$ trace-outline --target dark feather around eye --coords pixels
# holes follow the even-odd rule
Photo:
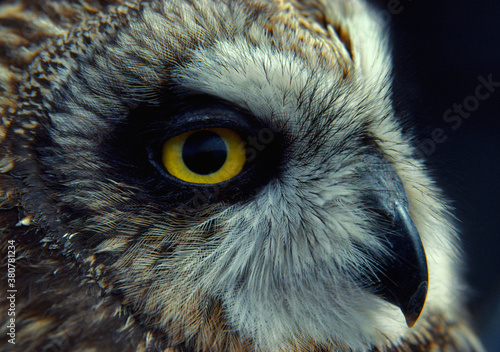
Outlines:
[[[232,203],[250,198],[261,187],[266,184],[273,178],[278,177],[281,169],[281,159],[284,149],[284,138],[282,132],[275,132],[249,113],[223,102],[200,99],[204,104],[195,104],[195,100],[190,99],[190,105],[185,102],[171,106],[141,106],[131,111],[126,122],[117,126],[106,147],[102,148],[103,157],[112,167],[113,179],[135,185],[143,190],[144,196],[152,197],[157,201],[167,203],[171,206],[190,206],[197,207],[221,202]],[[247,144],[249,161],[242,173],[230,180],[213,185],[199,185],[181,181],[169,175],[161,161],[161,145],[166,139],[187,131],[210,127],[218,127],[229,128],[238,132]]]

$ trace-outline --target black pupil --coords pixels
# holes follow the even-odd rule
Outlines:
[[[199,131],[189,136],[186,140],[183,147],[182,154],[183,160],[185,164],[192,172],[203,175],[207,175],[218,171],[225,163],[227,156],[227,149],[224,140],[216,133],[209,131]]]

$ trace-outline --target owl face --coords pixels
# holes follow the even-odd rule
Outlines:
[[[76,32],[55,41],[45,55],[39,56],[31,66],[30,78],[36,94],[28,94],[28,85],[21,87],[21,102],[14,122],[27,132],[12,144],[28,156],[17,164],[26,170],[37,169],[38,174],[28,186],[38,191],[24,197],[25,208],[44,229],[43,238],[94,279],[106,295],[113,295],[131,316],[173,341],[220,334],[227,345],[247,344],[268,351],[290,351],[313,341],[318,346],[342,346],[356,350],[413,335],[420,314],[426,316],[443,305],[453,312],[454,256],[450,241],[454,233],[443,204],[392,107],[390,57],[382,26],[368,7],[357,0],[340,5],[337,1],[313,5],[251,2],[156,1],[120,7],[87,22],[92,30],[78,37]],[[211,337],[197,345],[215,344]],[[44,213],[38,206],[43,198]]]

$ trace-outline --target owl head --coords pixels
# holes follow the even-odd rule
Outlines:
[[[0,170],[0,204],[18,207],[21,221],[12,232],[25,256],[38,264],[37,285],[29,282],[34,298],[20,302],[21,310],[57,289],[59,304],[72,313],[68,302],[77,302],[102,313],[89,323],[130,337],[147,336],[145,346],[190,346],[193,350],[214,351],[258,350],[262,351],[343,350],[356,351],[420,339],[432,325],[431,316],[454,316],[460,307],[455,249],[455,233],[446,204],[413,145],[411,131],[393,106],[391,54],[384,25],[372,8],[360,1],[152,1],[78,6],[80,22],[67,17],[35,51],[17,83],[17,93],[4,97]]]

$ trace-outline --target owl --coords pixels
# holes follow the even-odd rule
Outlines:
[[[384,21],[368,2],[357,0],[15,0],[0,5],[0,156],[1,332],[0,351],[127,352],[322,352],[483,351],[468,323],[460,250],[450,206],[428,172],[407,118],[395,108],[390,41]]]

